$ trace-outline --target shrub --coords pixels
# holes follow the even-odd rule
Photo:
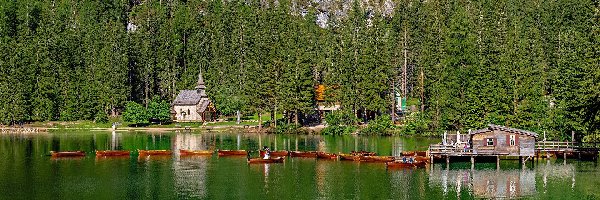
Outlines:
[[[333,126],[329,126],[325,128],[321,131],[321,134],[326,135],[347,135],[352,133],[357,130],[356,126],[345,126],[335,125]]]
[[[358,123],[359,121],[352,112],[348,111],[340,110],[342,111],[336,111],[329,113],[325,116],[325,120],[329,126],[348,125],[354,125]]]
[[[125,111],[123,113],[123,117],[124,121],[129,122],[130,122],[136,125],[136,126],[141,123],[147,123],[148,119],[148,116],[146,110],[142,105],[131,101],[127,103],[125,107]]]
[[[427,118],[424,113],[414,112],[416,113],[412,113],[405,118],[404,122],[404,126],[402,130],[401,129],[402,134],[410,134],[408,135],[421,134],[427,132],[429,127],[428,126],[429,122]]]
[[[277,125],[274,132],[276,134],[307,134],[307,131],[303,129],[301,125],[297,125],[292,123],[288,124],[283,124],[283,123]]]
[[[583,137],[582,142],[600,142],[600,134],[592,134],[590,135],[584,136],[584,139]]]
[[[165,101],[160,99],[160,97],[156,96],[155,96],[148,105],[147,113],[149,118],[155,119],[159,121],[161,124],[170,120],[170,104]]]
[[[95,123],[108,123],[109,120],[107,114],[101,111],[99,113],[98,111],[95,117],[94,120]]]
[[[391,118],[389,115],[382,115],[373,120],[371,120],[368,124],[366,128],[362,129],[359,133],[363,135],[389,135],[389,131],[393,129],[394,129],[394,127],[392,123]]]

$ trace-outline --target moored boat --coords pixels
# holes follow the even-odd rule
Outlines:
[[[374,152],[362,151],[362,150],[360,151],[351,151],[351,153],[350,154],[354,156],[374,156],[378,155]]]
[[[179,150],[180,156],[190,156],[199,155],[197,156],[204,155],[212,155],[213,153],[213,151],[211,150],[187,150],[181,149]]]
[[[338,158],[338,155],[333,153],[319,152],[317,152],[317,158],[322,159],[329,159],[333,160]]]
[[[138,152],[140,156],[148,156],[146,155],[153,156],[157,156],[161,155],[162,156],[171,155],[172,153],[172,151],[170,150],[139,150],[138,148]]]
[[[389,168],[411,168],[424,167],[426,163],[427,162],[418,161],[410,162],[406,162],[398,160],[390,162],[386,162],[386,166]]]
[[[246,156],[248,154],[246,150],[218,150],[218,156]]]
[[[317,152],[313,151],[304,152],[302,151],[291,151],[290,154],[291,157],[305,157],[316,158],[317,156]]]
[[[406,152],[402,152],[401,155],[404,156],[424,156],[422,157],[426,156],[426,152],[424,151],[404,151]]]
[[[52,157],[78,157],[85,156],[85,152],[83,151],[50,151]]]
[[[285,159],[285,157],[272,157],[268,159],[260,158],[253,158],[247,160],[249,161],[246,161],[250,164],[269,163],[283,163]]]
[[[339,155],[338,153],[340,160],[343,160],[358,161],[360,160],[360,156],[349,154],[344,154],[340,153]]]
[[[289,151],[282,150],[284,151],[272,151],[270,152],[270,156],[274,157],[278,157],[289,156]],[[260,150],[259,153],[260,157],[264,157],[264,156],[266,152],[267,151]]]
[[[390,156],[361,156],[359,160],[362,162],[390,162],[395,160],[394,157]]]
[[[414,158],[416,161],[429,163],[430,161],[430,159],[424,156],[414,156]]]
[[[102,151],[96,150],[96,157],[111,156],[128,156],[130,155],[130,151],[118,150],[108,150]]]

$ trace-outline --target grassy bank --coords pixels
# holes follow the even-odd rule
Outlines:
[[[232,127],[257,126],[259,121],[258,115],[252,115],[250,116],[243,116],[239,124],[236,123],[236,117],[223,117],[216,121],[203,123],[201,122],[169,122],[160,124],[156,123],[148,123],[134,124],[123,121],[121,117],[110,118],[108,122],[104,123],[97,123],[91,120],[69,121],[55,121],[35,122],[25,125],[27,126],[43,128],[59,129],[111,129],[114,122],[118,124],[117,128],[136,128],[143,129],[160,128],[164,129],[175,128],[183,128],[187,127],[192,128],[219,127]],[[263,123],[271,120],[271,116],[267,113],[262,116],[261,117]],[[275,118],[281,119],[284,117],[279,113]]]

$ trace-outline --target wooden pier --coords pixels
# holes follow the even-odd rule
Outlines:
[[[448,165],[452,157],[459,158],[469,157],[472,165],[474,165],[476,158],[486,157],[489,158],[496,158],[497,165],[499,168],[499,162],[501,158],[514,159],[518,158],[523,164],[530,160],[554,157],[561,158],[565,160],[571,158],[571,159],[588,160],[597,160],[600,150],[600,143],[583,143],[571,142],[549,141],[541,141],[535,143],[535,156],[514,156],[504,151],[497,151],[475,152],[469,148],[461,148],[454,145],[450,145],[434,144],[429,146],[428,155],[432,164],[436,160],[444,160]]]
[[[570,158],[574,158],[582,160],[597,160],[600,149],[600,143],[585,143],[571,142],[549,141],[541,141],[536,143],[535,150],[536,154],[536,158],[541,158],[545,157],[548,158],[553,155],[558,158],[562,157],[564,159]]]
[[[430,146],[428,152],[427,152],[430,159],[430,163],[433,163],[437,160],[445,160],[446,164],[449,165],[450,161],[455,159],[463,160],[468,157],[471,163],[471,168],[474,168],[475,161],[478,159],[495,160],[498,169],[500,164],[500,159],[519,159],[520,163],[525,164],[528,160],[533,160],[533,156],[527,156],[511,155],[510,153],[503,151],[493,151],[479,152],[475,152],[471,149],[458,148],[451,145],[447,145],[435,144]]]

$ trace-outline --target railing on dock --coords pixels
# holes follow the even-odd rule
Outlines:
[[[571,142],[549,141],[538,141],[540,142],[536,142],[535,149],[537,151],[598,151],[600,148],[600,143],[583,143]]]
[[[433,144],[429,146],[429,153],[432,154],[472,154],[472,149],[470,148],[465,149],[462,145],[449,145],[437,144]]]
[[[550,141],[538,141],[540,142],[536,142],[535,149],[535,150],[540,151],[566,151],[575,149],[575,144],[574,142],[570,142]]]

